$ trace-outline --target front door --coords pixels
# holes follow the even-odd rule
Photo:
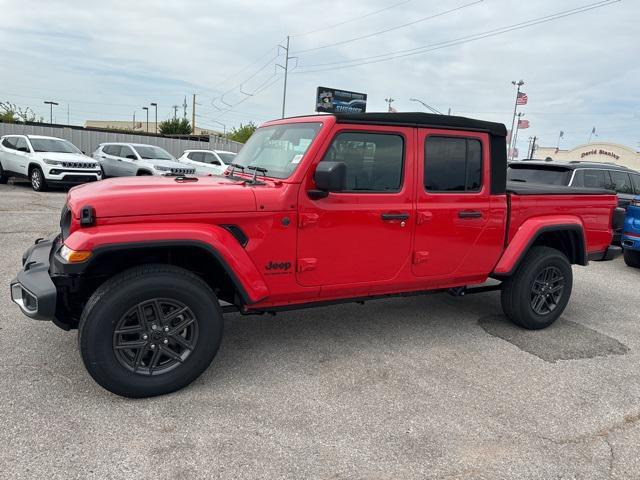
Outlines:
[[[312,180],[317,162],[311,166],[299,194],[299,216],[297,272],[297,283],[306,286],[323,286],[353,284],[366,285],[370,282],[381,282],[393,279],[406,267],[412,241],[414,157],[413,142],[414,128],[369,126],[365,129],[347,125],[338,125],[334,130],[321,161],[345,162],[347,169],[347,187],[346,191],[330,193],[326,198],[314,200],[306,192],[314,186]]]
[[[490,155],[488,134],[482,133],[470,133],[455,131],[419,129],[417,137],[418,167],[416,228],[412,270],[415,275],[437,281],[441,280],[445,283],[454,276],[461,279],[491,271],[500,253],[503,241],[504,208],[491,209],[490,180]]]

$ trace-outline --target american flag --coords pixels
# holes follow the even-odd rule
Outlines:
[[[528,102],[528,97],[526,93],[522,92],[518,92],[517,97],[516,104],[519,105],[526,105]]]
[[[530,127],[529,120],[518,120],[518,128],[521,129],[526,129]]]

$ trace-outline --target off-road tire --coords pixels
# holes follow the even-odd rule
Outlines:
[[[624,249],[623,253],[623,257],[626,264],[631,267],[640,268],[640,251],[634,250]]]
[[[42,171],[40,167],[34,167],[30,172],[29,176],[31,184],[33,190],[39,192],[46,191],[48,186],[46,180]]]
[[[562,314],[570,298],[572,287],[572,271],[570,263],[564,254],[553,248],[541,246],[531,248],[514,273],[502,283],[501,299],[502,307],[505,314],[512,322],[526,329],[541,329],[549,326]],[[547,282],[539,280],[547,274],[556,279],[563,277],[561,281],[556,282]],[[540,294],[545,298],[540,308]],[[554,291],[561,284],[562,288]],[[553,286],[546,286],[549,283]]]
[[[207,369],[217,352],[223,333],[223,315],[215,294],[201,278],[184,269],[168,265],[152,264],[132,268],[113,277],[100,286],[90,298],[84,309],[79,322],[78,341],[82,359],[87,370],[97,383],[109,391],[121,396],[135,398],[156,396],[176,391],[188,385]],[[123,364],[121,353],[116,347],[116,328],[129,311],[135,311],[139,305],[157,298],[185,305],[196,319],[197,333],[193,347],[182,363],[175,362],[171,370],[154,374],[151,367],[147,373],[130,369]],[[145,354],[151,353],[149,342]]]

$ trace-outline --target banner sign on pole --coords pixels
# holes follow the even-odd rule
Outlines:
[[[364,113],[366,109],[367,94],[323,87],[318,87],[316,101],[316,112],[339,113]]]

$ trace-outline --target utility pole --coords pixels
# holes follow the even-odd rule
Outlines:
[[[509,147],[508,156],[510,155],[512,156],[513,141],[514,135],[514,131],[516,114],[518,103],[519,96],[522,86],[526,83],[522,80],[516,81],[512,81],[513,85],[517,86],[516,98],[514,104],[514,109],[512,122],[511,133],[511,138],[509,143]]]
[[[284,70],[284,83],[283,88],[282,109],[281,118],[285,117],[286,100],[287,86],[288,74],[288,70],[289,60],[296,57],[289,57],[290,47],[290,36],[286,36],[286,47],[278,44],[278,47],[283,49],[285,53],[285,59],[284,66],[277,64],[276,65]]]
[[[149,133],[149,108],[145,106],[141,108],[146,111],[146,133]]]
[[[196,130],[196,94],[193,94],[192,101],[192,134],[194,134],[195,136]]]
[[[183,105],[183,118],[186,119],[187,117],[187,108],[186,95],[184,96]]]
[[[70,108],[68,103],[67,105],[67,126],[71,125],[70,124]]]
[[[44,104],[46,104],[50,106],[50,121],[51,125],[53,123],[52,110],[52,109],[54,105],[56,106],[60,105],[56,102],[52,101],[44,101]]]
[[[527,150],[527,154],[526,158],[528,159],[532,158],[530,156],[532,141],[533,141],[533,137],[530,136],[528,139],[529,142]]]
[[[153,102],[149,104],[155,108],[155,132],[157,135],[158,131],[157,112],[157,103]]]
[[[174,119],[177,119],[177,111],[179,107],[179,105],[173,105],[174,113]]]
[[[395,101],[396,100],[390,97],[388,98],[386,98],[385,101],[386,102],[388,103],[388,112],[392,112],[393,111],[391,105],[391,103]]]
[[[529,158],[533,159],[534,158],[536,146],[537,136],[534,136],[533,139],[531,146],[531,151],[529,157]]]
[[[135,110],[133,113],[132,128],[132,130],[135,130]]]

